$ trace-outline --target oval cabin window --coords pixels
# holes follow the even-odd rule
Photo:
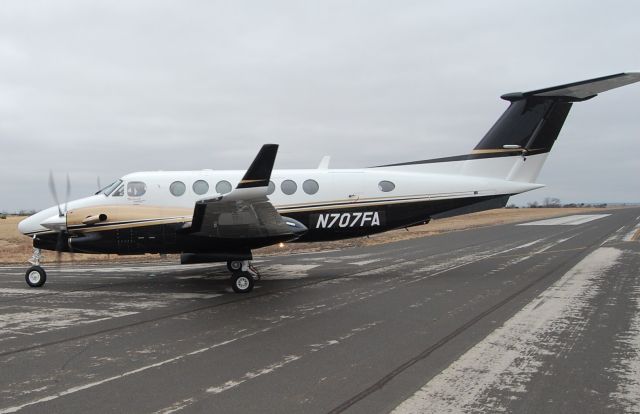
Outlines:
[[[274,193],[276,188],[274,183],[272,182],[274,181],[269,181],[267,193],[267,195],[270,195]]]
[[[209,189],[209,185],[206,181],[202,180],[198,180],[193,183],[192,188],[195,193],[199,195],[202,195],[207,193]]]
[[[287,195],[291,195],[295,193],[297,190],[297,185],[294,181],[290,180],[286,180],[282,182],[281,187],[282,192]]]
[[[315,180],[309,179],[303,182],[303,191],[308,194],[312,195],[317,193],[319,189],[319,185]]]
[[[380,181],[378,185],[379,190],[383,192],[389,192],[395,189],[395,185],[393,182],[384,180],[385,181]]]
[[[226,194],[232,191],[232,187],[230,183],[225,180],[221,180],[223,181],[218,182],[216,186],[216,191],[220,194]]]
[[[171,194],[177,197],[181,196],[185,193],[186,189],[186,187],[184,183],[180,181],[176,181],[171,184],[169,189],[170,189]]]

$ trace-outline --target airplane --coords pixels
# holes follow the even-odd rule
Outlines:
[[[544,187],[535,182],[573,104],[590,99],[602,92],[640,81],[640,74],[631,71],[533,91],[505,94],[500,97],[509,102],[508,108],[470,153],[448,157],[397,163],[352,169],[331,169],[326,156],[317,169],[273,170],[278,144],[265,144],[246,171],[217,171],[211,170],[138,172],[126,175],[90,196],[62,204],[58,202],[52,175],[50,185],[56,204],[21,221],[18,226],[21,233],[32,238],[34,251],[24,278],[30,287],[42,287],[46,281],[46,271],[41,267],[42,249],[60,252],[118,254],[180,254],[181,264],[226,262],[231,275],[231,288],[238,293],[250,292],[260,275],[251,264],[253,249],[288,242],[319,242],[365,236],[390,230],[424,224],[433,219],[504,207],[511,196]]]

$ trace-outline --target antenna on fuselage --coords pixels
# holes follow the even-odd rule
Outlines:
[[[331,157],[332,156],[326,155],[321,159],[321,160],[317,168],[322,170],[329,169],[329,165]]]

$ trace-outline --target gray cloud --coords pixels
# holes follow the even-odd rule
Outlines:
[[[281,143],[277,167],[314,167],[323,154],[332,154],[334,167],[354,167],[459,154],[471,150],[507,105],[497,97],[506,92],[532,89],[638,68],[636,54],[638,4],[624,1],[540,1],[529,4],[502,1],[462,2],[377,1],[277,2],[134,1],[130,2],[32,1],[4,1],[0,13],[0,185],[0,209],[42,208],[52,204],[47,188],[48,170],[56,170],[61,186],[65,172],[71,173],[76,198],[93,191],[98,174],[104,182],[129,172],[152,169],[245,168],[262,142]],[[639,126],[635,109],[640,103],[640,87],[635,85],[606,93],[589,102],[576,104],[539,180],[549,187],[515,198],[519,203],[554,195],[565,201],[638,201],[640,164],[635,155]]]

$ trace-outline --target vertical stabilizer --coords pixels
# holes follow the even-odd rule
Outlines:
[[[538,175],[561,130],[573,103],[588,100],[607,90],[640,81],[640,73],[623,73],[529,92],[505,94],[501,97],[511,103],[503,114],[477,145],[462,166],[461,174],[507,179],[513,181],[534,182]]]

